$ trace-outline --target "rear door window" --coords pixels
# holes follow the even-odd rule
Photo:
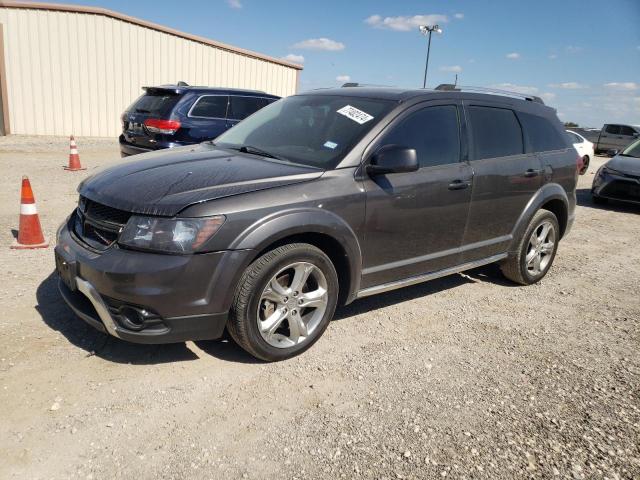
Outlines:
[[[172,110],[180,99],[180,94],[157,92],[147,92],[136,100],[128,109],[129,112],[136,113],[147,114],[154,117],[164,118],[170,116]]]
[[[528,137],[529,143],[534,152],[541,152],[565,149],[568,145],[559,131],[554,126],[549,119],[536,115],[520,112],[518,114],[523,126],[526,136]],[[582,140],[573,133],[575,140],[572,140],[571,143],[582,143]]]
[[[229,111],[227,117],[231,120],[242,120],[259,110],[270,103],[268,99],[260,97],[242,96],[230,96]]]
[[[189,113],[189,116],[193,117],[214,118],[226,118],[229,97],[226,95],[207,95],[199,97]]]
[[[473,140],[474,160],[522,154],[524,149],[522,130],[514,112],[510,109],[482,106],[468,106],[468,110]]]
[[[619,134],[620,132],[620,126],[618,125],[607,125],[605,129],[606,133],[613,134]]]
[[[455,163],[460,161],[460,140],[457,107],[453,105],[443,105],[425,108],[409,115],[396,126],[384,139],[384,144],[393,144],[415,149],[417,154],[420,168]]]
[[[634,129],[628,126],[624,125],[620,126],[620,134],[622,135],[629,136],[633,136],[635,132]]]

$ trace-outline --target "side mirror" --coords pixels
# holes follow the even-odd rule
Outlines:
[[[607,155],[612,157],[618,155],[619,151],[620,150],[614,149],[610,149],[606,151]]]
[[[633,135],[634,138],[638,138],[640,137],[640,133],[638,132],[634,132]]]
[[[414,172],[418,170],[418,163],[416,149],[408,148],[398,145],[385,145],[376,151],[367,167],[367,172],[371,175],[376,175],[394,173]]]

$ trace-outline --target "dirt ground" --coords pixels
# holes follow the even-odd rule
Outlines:
[[[18,224],[20,177],[26,173],[31,178],[44,231],[53,243],[56,228],[75,206],[77,183],[101,167],[120,163],[116,141],[81,138],[77,140],[86,172],[65,172],[69,142],[64,138],[0,137],[0,260],[3,278],[0,288],[0,479],[124,478],[151,479],[440,478],[640,478],[640,209],[619,205],[595,207],[588,191],[600,157],[580,180],[576,225],[563,242],[550,274],[537,286],[517,287],[504,280],[495,265],[362,300],[340,310],[322,339],[304,355],[278,364],[258,363],[228,340],[157,346],[131,345],[94,331],[71,313],[57,293],[52,250],[14,251],[8,249]]]

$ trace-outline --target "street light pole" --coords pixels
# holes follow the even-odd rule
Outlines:
[[[430,52],[430,49],[432,32],[433,31],[429,30],[428,35],[428,46],[426,59],[424,76],[423,83],[423,89],[426,88],[426,83],[428,68]]]
[[[421,34],[428,36],[428,46],[425,67],[424,77],[423,84],[423,88],[426,88],[426,83],[428,68],[430,52],[431,38],[433,32],[442,33],[442,29],[437,25],[421,25],[419,28]]]

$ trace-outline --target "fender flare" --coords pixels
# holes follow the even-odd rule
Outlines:
[[[349,277],[349,287],[345,297],[347,304],[354,299],[359,288],[362,263],[362,256],[359,242],[353,229],[339,216],[329,211],[318,208],[300,208],[294,210],[282,211],[263,218],[246,228],[229,246],[229,250],[253,250],[256,254],[249,257],[241,269],[236,282],[242,273],[258,254],[269,246],[291,236],[306,234],[321,234],[329,237],[340,244],[345,253]]]
[[[563,187],[556,183],[549,183],[541,187],[531,198],[520,215],[511,234],[512,238],[509,248],[509,254],[515,254],[521,237],[534,214],[546,203],[553,200],[560,200],[564,205],[568,216],[569,202],[567,194]],[[567,224],[568,218],[560,219],[559,217],[559,222]]]

